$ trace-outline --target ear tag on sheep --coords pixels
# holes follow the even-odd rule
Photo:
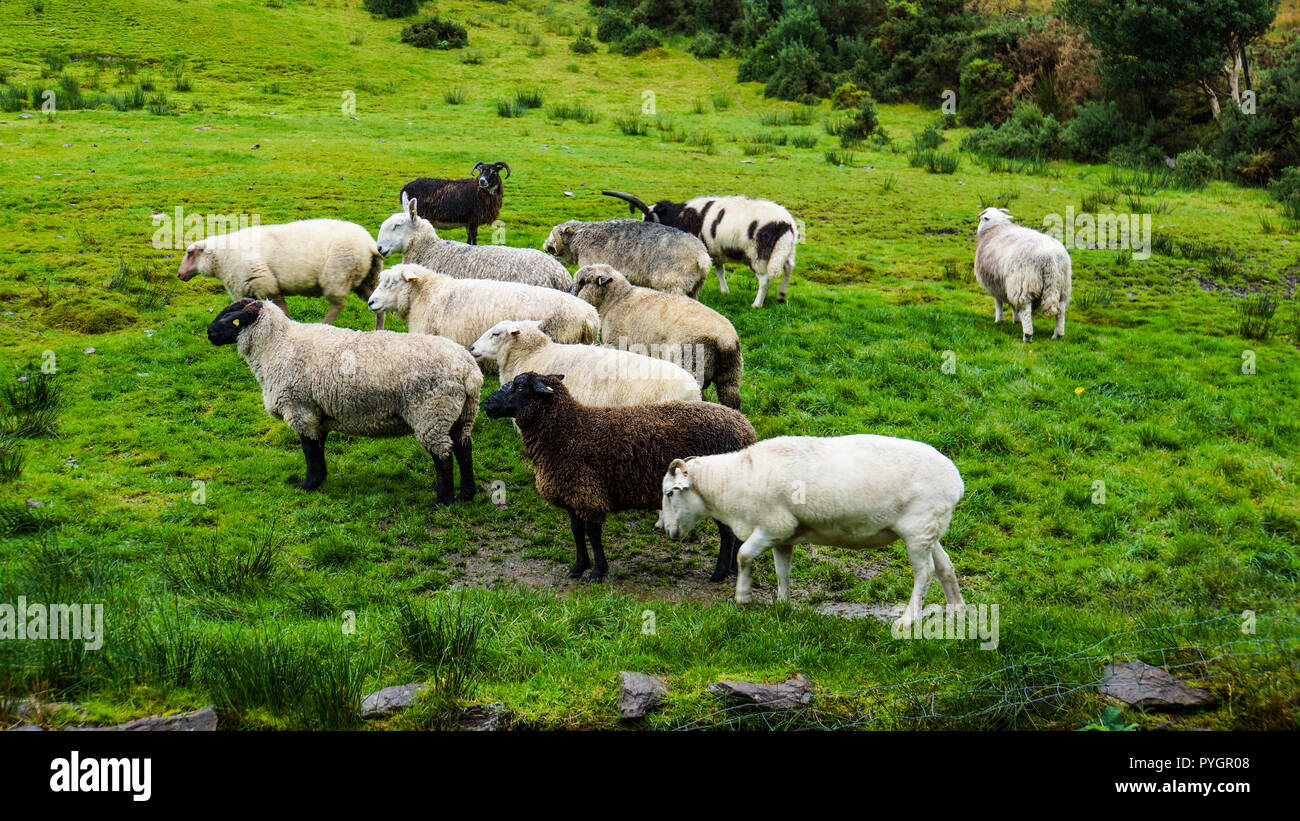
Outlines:
[[[237,318],[232,321],[232,323],[235,327],[239,326],[239,321]]]

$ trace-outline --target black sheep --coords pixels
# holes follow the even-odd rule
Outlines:
[[[488,397],[483,408],[489,418],[513,417],[521,432],[527,457],[534,463],[538,493],[548,502],[568,512],[577,558],[568,575],[577,579],[591,566],[590,582],[601,581],[608,569],[601,538],[605,515],[628,509],[659,510],[663,476],[674,459],[727,453],[746,448],[757,440],[753,427],[740,412],[710,402],[681,402],[611,407],[586,406],[574,400],[562,383],[563,376],[523,372]],[[738,539],[719,521],[720,541],[718,561],[710,581],[719,582],[735,571]],[[590,539],[595,558],[594,567],[589,561],[585,541]]]
[[[406,184],[401,191],[399,199],[403,210],[407,209],[407,200],[416,200],[418,215],[438,228],[466,227],[468,244],[477,244],[477,231],[479,225],[491,225],[499,216],[503,200],[503,179],[500,172],[504,170],[506,180],[510,175],[510,167],[504,162],[486,163],[479,160],[472,169],[473,177],[458,179],[420,177]]]

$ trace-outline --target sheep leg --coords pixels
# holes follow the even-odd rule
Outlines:
[[[324,446],[328,431],[321,431],[318,440],[300,434],[300,440],[306,463],[306,473],[303,481],[300,486],[301,490],[309,491],[321,486],[327,475],[327,471],[324,453]]]
[[[935,571],[948,604],[952,606],[964,606],[964,601],[960,591],[957,577],[949,556],[937,541],[931,551]]]
[[[587,521],[586,526],[586,532],[587,538],[591,545],[594,557],[594,565],[588,579],[588,583],[597,583],[604,580],[608,567],[602,544],[602,521]]]
[[[577,558],[575,563],[571,568],[568,574],[568,578],[573,579],[581,578],[584,573],[591,564],[587,552],[585,534],[585,522],[574,513],[570,513],[570,524],[575,546],[575,550]]]
[[[777,601],[786,601],[789,597],[789,585],[790,573],[793,550],[793,545],[777,545],[773,547],[774,566],[778,580]]]
[[[769,286],[769,276],[764,273],[756,273],[758,284],[758,291],[754,302],[752,305],[753,308],[762,308]]]
[[[1023,342],[1028,343],[1032,341],[1034,331],[1032,317],[1033,310],[1031,304],[1018,307],[1014,306],[1013,307],[1019,317],[1023,333]]]
[[[719,263],[716,267],[715,274],[719,284],[721,294],[726,295],[730,293],[727,285],[724,264]]]
[[[793,265],[787,264],[784,268],[780,285],[778,290],[777,303],[784,303],[786,300],[786,294],[793,269]]]
[[[477,489],[475,484],[472,455],[472,438],[467,436],[462,440],[459,423],[452,428],[453,451],[460,475],[460,490],[456,497],[457,501],[467,501],[473,497]]]
[[[1063,309],[1058,308],[1058,313],[1056,319],[1056,324],[1053,336],[1053,338],[1058,339],[1063,338],[1065,334],[1065,313]]]
[[[270,298],[273,303],[282,310],[287,317],[291,316],[286,302],[283,296],[276,296]]]
[[[746,604],[750,602],[752,597],[752,570],[754,561],[773,545],[776,539],[763,532],[761,528],[756,528],[739,549],[737,557],[738,572],[735,599],[738,604]]]
[[[370,297],[374,289],[363,285],[358,285],[354,292],[360,297],[363,302],[368,303]],[[384,330],[384,311],[375,312],[375,330]]]
[[[336,299],[330,298],[330,308],[321,321],[321,324],[331,324],[337,317],[343,308],[345,299],[341,298]]]
[[[436,481],[435,498],[435,508],[449,504],[454,500],[453,457],[449,454],[441,457],[435,456]]]
[[[736,572],[736,554],[738,550],[739,541],[729,527],[715,519],[719,530],[720,542],[717,560],[714,572],[709,578],[709,582],[718,583],[724,581],[728,576]]]
[[[913,569],[914,584],[910,600],[897,624],[900,630],[909,631],[914,622],[920,619],[923,602],[934,576],[936,568],[936,561],[933,554],[933,546],[938,543],[917,538],[907,541],[907,553]]]
[[[1003,320],[1003,303],[1001,299],[995,296],[995,315],[994,320],[995,324],[1000,324]]]
[[[472,223],[467,225],[467,241],[469,245],[477,245],[477,225]]]

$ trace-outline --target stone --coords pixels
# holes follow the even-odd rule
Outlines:
[[[797,706],[812,703],[812,682],[802,674],[797,674],[794,678],[775,684],[765,684],[737,681],[722,681],[711,683],[706,687],[707,691],[715,695],[731,701],[750,702],[770,709],[790,709]]]
[[[1131,706],[1167,711],[1197,709],[1210,706],[1214,703],[1214,697],[1205,690],[1191,686],[1175,678],[1167,671],[1138,660],[1109,665],[1104,668],[1105,677],[1100,686],[1100,694],[1118,699]]]
[[[414,702],[419,693],[429,686],[424,684],[407,684],[388,687],[367,695],[363,699],[361,705],[361,718],[366,719],[371,719],[389,716],[398,711],[410,707]]]
[[[647,712],[659,704],[667,694],[667,688],[663,681],[657,677],[649,674],[623,671],[619,673],[619,712],[624,719],[635,719],[644,717]]]
[[[486,705],[475,705],[468,708],[463,712],[459,722],[460,729],[481,732],[501,731],[507,728],[509,714],[502,702],[493,702]]]

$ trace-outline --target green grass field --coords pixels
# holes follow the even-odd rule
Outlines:
[[[1095,720],[1107,703],[1090,684],[1110,656],[1132,652],[1211,689],[1216,708],[1174,720],[1182,727],[1296,728],[1300,515],[1300,317],[1294,297],[1300,237],[1263,192],[1216,182],[1196,191],[1108,167],[1064,163],[994,172],[964,152],[953,175],[910,167],[911,136],[937,114],[915,106],[880,106],[889,142],[866,143],[831,165],[827,104],[814,111],[763,100],[758,84],[735,85],[735,60],[697,61],[673,45],[632,58],[569,51],[588,18],[582,2],[441,2],[435,11],[468,25],[469,49],[427,52],[399,42],[403,22],[373,19],[355,2],[29,0],[0,7],[0,70],[23,94],[63,73],[85,94],[124,95],[145,84],[146,108],[0,113],[0,382],[6,435],[0,439],[0,601],[104,602],[107,635],[100,651],[65,642],[0,641],[0,694],[79,703],[96,723],[216,703],[225,727],[356,727],[359,695],[389,684],[431,681],[434,695],[383,727],[448,727],[464,704],[503,701],[518,727],[618,727],[615,678],[621,669],[660,674],[672,693],[644,727],[719,726],[734,719],[703,687],[718,678],[771,681],[802,671],[825,695],[789,726],[1076,728]],[[329,479],[318,493],[298,492],[303,466],[296,435],[264,413],[256,380],[234,350],[210,346],[204,329],[228,298],[214,279],[175,280],[184,245],[155,249],[152,214],[256,214],[264,224],[318,216],[352,220],[376,231],[410,177],[465,175],[476,160],[510,162],[501,242],[538,248],[554,223],[625,215],[601,187],[655,199],[731,192],[779,200],[807,225],[788,302],[753,311],[754,276],[732,265],[727,298],[711,278],[700,298],[735,322],[745,353],[744,409],[761,436],[870,432],[925,440],[957,462],[968,488],[945,540],[969,603],[1000,605],[1000,643],[894,640],[886,623],[821,615],[819,604],[903,604],[912,581],[902,545],[870,552],[796,550],[791,605],[774,605],[771,561],[758,563],[756,606],[737,608],[731,584],[710,585],[712,526],[677,545],[653,533],[653,513],[617,515],[606,526],[611,581],[594,588],[562,578],[573,553],[565,516],[538,499],[513,426],[479,416],[474,437],[481,492],[473,502],[432,512],[433,464],[413,440],[331,439]],[[1010,323],[992,324],[992,302],[971,279],[976,215],[985,204],[1004,205],[1029,226],[1085,205],[1153,215],[1155,252],[1145,261],[1115,250],[1077,250],[1066,339],[1052,342],[1046,318],[1029,346]],[[1265,294],[1281,302],[1261,339],[1243,336],[1243,306]],[[498,102],[537,89],[544,104],[516,118],[498,116]],[[368,329],[372,315],[353,297],[338,324]],[[296,319],[320,319],[323,299],[289,298]],[[40,390],[52,387],[63,398],[53,421]],[[939,151],[955,155],[963,130],[951,129]],[[1241,631],[1244,610],[1257,614],[1257,633]],[[560,120],[561,105],[595,115]],[[1126,711],[1144,727],[1162,718]],[[486,491],[501,482],[503,506]]]

